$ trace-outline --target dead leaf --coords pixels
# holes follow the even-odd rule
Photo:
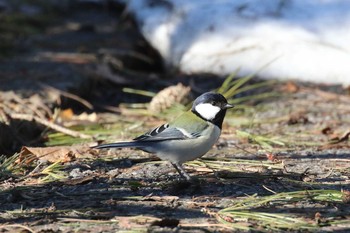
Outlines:
[[[19,163],[25,161],[26,164],[29,164],[34,160],[38,159],[45,160],[52,163],[59,161],[64,162],[68,162],[80,157],[86,156],[87,152],[92,149],[86,146],[68,146],[46,147],[28,147],[24,146],[21,150],[20,155],[17,162]]]
[[[326,127],[321,130],[322,134],[327,135],[329,135],[333,133],[333,129],[329,126]]]
[[[303,111],[301,112],[294,113],[289,116],[288,123],[290,125],[301,123],[301,124],[305,124],[309,122],[309,120],[307,116],[306,117],[306,112]]]
[[[320,212],[316,212],[315,215],[315,221],[317,224],[321,223],[322,217],[321,213]]]
[[[334,144],[344,142],[348,140],[349,140],[350,134],[350,130],[346,131],[341,137],[336,136],[332,138],[331,139],[330,144]]]
[[[72,109],[68,109],[61,112],[59,120],[60,120],[62,124],[66,127],[71,127],[77,125],[81,125],[87,123],[87,124],[91,122],[97,122],[98,118],[98,117],[96,113],[87,114],[89,113],[84,112],[79,115],[74,115],[73,111],[70,110]]]
[[[81,113],[80,115],[74,116],[73,117],[74,120],[86,121],[95,122],[97,121],[97,117],[98,118],[96,113],[95,112],[90,114],[89,114],[85,112]]]
[[[350,203],[350,191],[342,189],[341,191],[343,194],[343,195],[342,199],[344,203]]]
[[[220,218],[227,222],[231,223],[235,222],[234,218],[231,217],[226,215],[219,215]]]
[[[69,120],[73,118],[74,114],[73,110],[70,108],[68,109],[66,109],[60,112],[60,114],[59,114],[62,119],[65,120]]]
[[[290,81],[288,82],[284,85],[282,86],[281,90],[288,93],[296,93],[299,89],[299,88],[295,82]]]
[[[267,160],[275,162],[278,161],[280,160],[278,160],[276,155],[271,153],[266,153]]]

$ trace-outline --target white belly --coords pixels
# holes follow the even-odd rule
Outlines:
[[[193,160],[202,156],[208,152],[217,141],[220,135],[221,131],[216,125],[212,124],[202,134],[208,136],[201,136],[197,138],[190,139],[184,140],[175,140],[169,141],[159,142],[159,146],[156,149],[157,153],[156,154],[160,159],[169,161],[173,163],[177,163],[181,164],[187,161]]]

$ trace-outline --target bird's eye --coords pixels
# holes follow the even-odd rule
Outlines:
[[[212,101],[211,103],[214,107],[215,105],[216,107],[217,103],[216,101]]]

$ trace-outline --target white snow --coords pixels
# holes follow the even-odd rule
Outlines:
[[[294,79],[322,83],[350,85],[350,1],[345,0],[203,0],[128,0],[126,3],[130,12],[135,16],[143,34],[153,47],[160,52],[167,66],[176,68],[185,73],[212,73],[222,75],[230,74],[239,68],[239,75],[246,75],[254,73],[264,67],[259,73],[260,77],[266,79]]]

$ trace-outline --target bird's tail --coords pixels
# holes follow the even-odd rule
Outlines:
[[[92,147],[90,148],[98,149],[115,148],[140,148],[144,146],[137,142],[118,142],[116,143],[104,144]]]

